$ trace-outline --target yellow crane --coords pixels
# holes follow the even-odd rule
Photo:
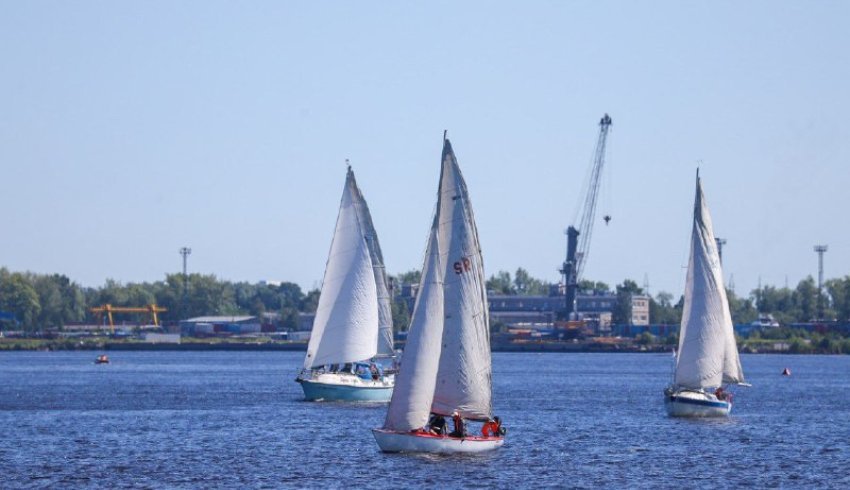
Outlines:
[[[113,313],[147,313],[151,315],[152,322],[155,326],[159,326],[157,313],[162,313],[167,311],[167,308],[160,307],[155,304],[152,304],[141,307],[123,307],[113,306],[109,304],[90,308],[90,311],[98,316],[98,323],[101,323],[103,313],[107,314],[111,331],[114,333]]]

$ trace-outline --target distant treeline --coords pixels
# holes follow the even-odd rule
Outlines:
[[[110,279],[101,287],[82,287],[66,276],[13,272],[0,267],[0,324],[0,328],[8,330],[38,330],[78,323],[94,323],[98,318],[88,309],[105,304],[139,307],[153,303],[168,309],[159,317],[166,322],[204,315],[261,315],[268,312],[279,313],[275,322],[282,331],[298,328],[298,312],[315,312],[320,292],[314,289],[305,293],[296,283],[285,282],[278,285],[220,280],[213,275],[189,274],[185,290],[183,274],[167,274],[163,281],[124,284]],[[813,279],[809,277],[800,282],[794,289],[765,286],[751,292],[748,297],[739,297],[729,290],[730,307],[734,323],[749,323],[756,319],[759,313],[771,313],[781,323],[807,322],[818,317],[818,289]],[[501,271],[487,279],[487,290],[496,294],[548,295],[551,284],[532,277],[521,267],[513,276],[509,272]],[[821,299],[825,319],[850,320],[850,275],[844,278],[827,280]],[[632,294],[644,294],[636,282],[628,279],[612,288],[603,282],[582,281],[581,290],[614,293],[618,298],[613,320],[616,324],[627,322],[630,315],[630,298]],[[683,297],[675,301],[672,294],[660,291],[650,299],[651,323],[676,324],[680,323]],[[396,329],[406,329],[410,313],[406,302],[397,298],[393,303],[393,313]],[[390,278],[395,296],[401,292],[401,285],[419,283],[419,271],[410,271]],[[115,321],[144,322],[144,315],[119,315]]]

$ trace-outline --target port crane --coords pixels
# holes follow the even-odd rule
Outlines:
[[[113,306],[110,304],[106,304],[99,307],[94,307],[90,308],[90,311],[98,316],[98,322],[100,324],[103,313],[107,314],[111,331],[114,333],[113,313],[147,313],[151,315],[152,322],[155,326],[159,326],[158,317],[158,313],[162,313],[167,311],[166,308],[157,306],[156,304],[152,304],[141,307],[123,307]]]
[[[600,120],[599,124],[600,128],[591,166],[590,176],[578,226],[573,225],[569,226],[566,232],[567,238],[567,253],[566,260],[559,271],[562,275],[565,286],[565,311],[564,320],[569,321],[575,312],[577,289],[589,251],[601,181],[602,172],[605,161],[606,146],[609,132],[612,124],[612,118],[606,113]],[[611,220],[611,216],[606,214],[603,218],[607,226]]]

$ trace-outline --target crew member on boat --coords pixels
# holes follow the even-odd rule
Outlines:
[[[486,438],[491,437],[498,437],[502,435],[501,419],[497,416],[496,416],[486,422],[482,427],[482,436]]]
[[[447,424],[445,419],[442,415],[438,414],[431,414],[428,426],[429,426],[429,432],[433,434],[442,436],[446,434],[447,430]]]
[[[462,438],[467,436],[466,431],[465,423],[463,419],[458,412],[454,412],[452,416],[454,427],[453,433],[448,434],[452,437],[458,437]]]

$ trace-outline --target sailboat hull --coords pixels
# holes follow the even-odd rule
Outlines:
[[[731,402],[719,400],[714,396],[706,393],[692,392],[678,392],[670,394],[665,394],[665,405],[668,415],[674,417],[723,417],[728,416],[731,411],[732,406]]]
[[[504,445],[504,437],[492,437],[488,438],[478,437],[455,438],[446,436],[440,436],[424,433],[398,432],[381,429],[373,429],[373,434],[381,450],[388,453],[430,453],[439,454],[462,453],[476,453],[494,450]]]
[[[394,384],[394,377],[386,376],[378,380],[368,380],[352,375],[330,373],[321,374],[310,379],[300,377],[296,380],[301,386],[308,401],[356,401],[379,402],[389,402],[391,398]]]

